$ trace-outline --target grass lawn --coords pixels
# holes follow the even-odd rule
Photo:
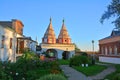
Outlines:
[[[69,60],[67,60],[59,59],[58,61],[60,65],[69,65]]]
[[[37,79],[45,75],[50,74],[50,70],[48,69],[44,69],[44,70],[37,68],[39,69],[34,69],[26,72],[28,78],[26,79],[31,80],[33,80],[37,78]],[[35,75],[34,76],[34,77],[31,76]]]
[[[99,73],[108,67],[101,65],[93,65],[91,66],[86,67],[78,66],[73,66],[73,68],[81,72],[87,76],[90,76],[95,75]]]
[[[117,75],[118,74],[120,74],[120,65],[115,65],[116,69],[117,70],[113,73],[112,73],[105,77],[105,79],[114,80],[113,77]]]

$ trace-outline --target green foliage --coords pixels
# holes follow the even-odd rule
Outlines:
[[[79,53],[83,56],[87,56],[89,55],[85,52],[81,52]]]
[[[108,5],[107,10],[107,12],[106,10],[102,16],[100,21],[101,21],[102,24],[106,18],[107,19],[108,19],[113,16],[116,18],[112,23],[114,23],[116,27],[116,28],[120,28],[120,1],[118,0],[112,0],[112,2]]]
[[[53,61],[52,63],[51,61],[51,73],[55,74],[59,74],[61,71],[60,66],[59,68],[59,63],[57,61]]]
[[[70,59],[70,66],[75,65],[73,66],[78,66],[82,64],[88,64],[89,63],[88,58],[87,56],[74,56],[74,57]]]
[[[1,65],[3,64],[0,64],[0,80],[6,80],[7,79],[6,76],[7,75],[4,70],[3,68],[5,68]]]
[[[67,80],[64,76],[57,74],[58,75],[54,74],[51,74],[44,76],[37,80]]]
[[[74,70],[75,68],[76,70],[81,72],[87,76],[90,76],[95,75],[99,73],[105,69],[106,69],[106,66],[98,65],[95,65],[86,67],[78,66],[73,66]]]
[[[89,60],[88,62],[88,57],[86,56],[81,56],[81,64],[88,64]]]
[[[69,65],[70,60],[59,59],[58,61],[60,65]]]
[[[74,44],[75,46],[75,51],[77,52],[81,51],[76,44]]]
[[[113,80],[120,80],[120,73],[118,74],[113,77]]]
[[[80,56],[75,56],[71,58],[70,61],[70,66],[75,65],[73,66],[78,66],[82,63],[81,62]]]
[[[34,54],[34,53],[27,51],[23,54],[23,56],[19,58],[16,62],[17,63],[4,62],[3,64],[1,61],[0,66],[0,80],[23,80],[21,79],[30,80],[34,80],[38,79],[43,76],[47,74],[53,73],[56,74],[61,73],[61,68],[60,70],[59,65],[57,61],[40,61],[39,57]]]
[[[27,59],[31,59],[36,60],[34,59],[39,59],[39,57],[34,53],[29,51],[25,51],[22,56],[22,60],[23,58]]]

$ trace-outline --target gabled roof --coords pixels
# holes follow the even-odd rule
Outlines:
[[[22,37],[17,37],[17,39],[25,40],[29,40],[33,42],[38,43],[30,37],[24,37],[26,36]]]
[[[12,28],[12,22],[10,21],[0,21],[0,25],[4,27],[8,27]]]
[[[43,38],[55,38],[55,35],[54,30],[52,26],[52,21],[50,17],[50,22],[48,27],[45,33]]]
[[[120,36],[120,30],[113,30],[111,33],[111,35],[100,40],[112,38],[113,37]]]
[[[120,31],[112,31],[111,36],[118,36],[116,35],[120,36]]]
[[[64,23],[64,19],[63,22],[62,27],[59,34],[58,39],[61,38],[70,38],[67,30]]]

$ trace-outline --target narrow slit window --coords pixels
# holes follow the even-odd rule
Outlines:
[[[12,38],[10,38],[10,49],[12,49]]]
[[[2,43],[1,48],[4,48],[5,38],[4,34],[3,36],[2,34],[2,40],[1,41]]]

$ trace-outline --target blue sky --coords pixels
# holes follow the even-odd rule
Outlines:
[[[60,31],[62,24],[63,17],[65,20],[65,24],[67,28],[69,34],[72,39],[72,42],[77,44],[77,45],[81,50],[86,51],[91,51],[92,49],[92,42],[90,41],[94,40],[95,42],[95,49],[96,51],[99,50],[98,44],[98,40],[108,36],[110,35],[112,30],[113,30],[114,26],[111,22],[114,19],[106,20],[102,25],[99,21],[101,17],[101,16],[107,8],[107,5],[112,1],[110,0],[0,0],[0,21],[9,21],[12,19],[18,19],[22,21],[24,25],[24,35],[29,36],[30,36],[35,40],[37,35],[37,37],[39,42],[41,42],[41,40],[48,26],[50,17],[52,17],[52,23],[56,36],[57,37]]]

